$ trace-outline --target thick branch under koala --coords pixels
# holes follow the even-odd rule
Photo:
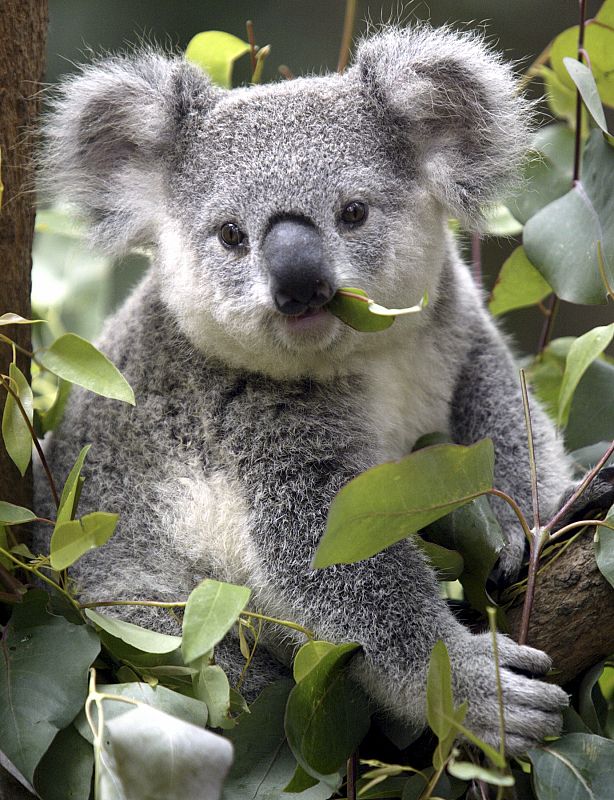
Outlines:
[[[565,684],[602,659],[614,653],[614,589],[602,575],[596,564],[593,541],[594,529],[590,529],[567,548],[564,553],[544,570],[539,577],[529,631],[528,644],[547,652],[553,659],[557,683]],[[507,613],[513,638],[518,637],[521,621],[523,596]]]

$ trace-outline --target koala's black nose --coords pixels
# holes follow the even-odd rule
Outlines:
[[[325,264],[324,254],[321,237],[317,229],[310,222],[297,218],[284,218],[275,222],[267,233],[263,243],[263,253],[269,268],[271,292],[277,308],[281,312],[288,315],[298,315],[310,308],[319,308],[328,302],[334,294],[333,277]]]

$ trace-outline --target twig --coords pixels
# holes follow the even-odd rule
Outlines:
[[[538,354],[542,353],[549,342],[555,318],[559,308],[560,302],[559,298],[555,294],[551,294],[547,301],[549,306],[544,306],[545,320],[542,328],[538,345]]]
[[[350,55],[352,37],[354,28],[356,12],[356,0],[346,0],[345,14],[341,42],[338,60],[337,69],[337,73],[343,73],[348,63]]]
[[[595,478],[601,469],[607,462],[614,453],[614,439],[604,454],[593,468],[587,473],[582,481],[577,488],[560,509],[546,524],[543,529],[545,532],[550,533],[553,529],[567,513],[572,506],[580,497]]]
[[[10,387],[10,378],[4,376],[0,376],[0,382],[7,392],[11,394],[28,428],[31,437],[40,459],[48,481],[56,507],[59,507],[60,500],[55,483],[48,464],[33,427],[17,393]]]
[[[518,643],[522,645],[526,644],[528,637],[529,624],[535,596],[536,580],[539,567],[540,556],[543,548],[549,537],[543,530],[535,531],[531,548],[526,591],[523,607]]]
[[[576,125],[574,145],[573,185],[577,183],[580,177],[581,161],[581,138],[582,116],[583,104],[580,92],[576,89]],[[579,27],[577,57],[579,62],[583,63],[585,26],[585,20],[586,0],[579,0]]]
[[[527,433],[527,439],[530,471],[531,487],[533,510],[533,525],[534,531],[538,531],[540,527],[540,517],[539,504],[538,483],[533,434],[530,410],[526,379],[526,375],[524,369],[519,369],[524,414]]]
[[[252,74],[256,71],[257,63],[257,48],[256,44],[255,39],[254,29],[252,20],[246,20],[246,28],[248,40],[250,47],[250,52],[251,70]]]
[[[347,761],[347,777],[346,786],[347,790],[346,792],[347,800],[356,800],[357,795],[356,788],[358,772],[358,751],[356,750]]]

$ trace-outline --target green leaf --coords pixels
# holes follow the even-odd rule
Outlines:
[[[332,642],[314,640],[316,641],[309,641],[300,648],[295,657],[293,665],[293,670],[294,680],[298,683],[317,665],[322,658],[336,648]]]
[[[345,288],[343,293],[337,292],[326,306],[327,310],[346,324],[356,330],[363,332],[378,332],[390,327],[394,321],[394,317],[376,315],[369,310],[369,298],[363,290],[354,288]],[[356,296],[348,296],[348,291]],[[364,300],[358,299],[364,296]]]
[[[603,726],[607,720],[608,704],[603,695],[598,681],[604,672],[604,660],[589,669],[583,676],[577,694],[577,707],[582,721],[587,728],[586,732],[604,736]]]
[[[194,681],[194,688],[196,697],[207,705],[209,716],[209,723],[211,727],[220,728],[232,727],[233,721],[229,718],[230,700],[230,686],[226,674],[219,665],[209,665],[204,663]]]
[[[607,25],[614,29],[614,0],[604,0],[599,10],[596,15],[595,20],[604,25]]]
[[[196,726],[204,728],[207,723],[207,706],[199,700],[191,698],[160,685],[153,687],[143,682],[129,682],[117,684],[97,685],[97,691],[104,694],[132,699]],[[125,702],[107,699],[103,700],[103,713],[105,722],[127,713],[135,706]],[[93,744],[92,731],[87,721],[84,710],[77,717],[74,724],[81,735],[88,743]],[[94,720],[97,721],[97,712],[93,709]]]
[[[590,365],[607,347],[614,337],[614,323],[608,326],[596,327],[576,339],[570,347],[566,362],[565,370],[562,380],[558,404],[558,417],[557,422],[560,427],[565,427],[568,421],[571,404],[574,393],[582,377]]]
[[[50,561],[52,568],[58,571],[64,570],[73,564],[87,552],[104,544],[109,540],[115,531],[119,517],[119,515],[105,512],[93,512],[80,519],[61,523],[54,528],[50,544]]]
[[[67,333],[55,340],[48,350],[38,356],[38,360],[46,369],[65,380],[83,387],[100,395],[135,405],[134,393],[124,377],[108,358],[89,342],[75,334]]]
[[[83,447],[65,482],[61,495],[56,520],[56,526],[63,522],[67,522],[73,519],[75,515],[79,490],[79,480],[85,459],[90,449],[91,445],[88,444]]]
[[[12,394],[7,391],[2,421],[2,435],[7,452],[23,477],[31,461],[33,440],[30,430]],[[9,367],[10,387],[17,394],[31,424],[33,417],[33,396],[31,388],[27,380],[15,363],[10,363]]]
[[[308,774],[301,766],[297,764],[296,769],[292,778],[288,784],[284,789],[284,793],[299,793],[318,785],[318,779]]]
[[[595,531],[594,540],[595,553],[597,565],[600,571],[609,583],[614,587],[614,531],[602,526],[598,526]],[[605,521],[614,524],[614,507],[612,507],[606,516]]]
[[[26,508],[4,501],[0,501],[0,524],[9,525],[24,524],[36,520],[37,516],[33,512]]]
[[[589,20],[586,25],[584,39],[584,48],[589,54],[591,67],[602,102],[610,106],[614,105],[614,30],[603,27]],[[571,89],[575,89],[574,83],[565,66],[564,57],[576,58],[578,42],[578,25],[562,32],[554,41],[551,47],[550,54],[551,65],[561,82]]]
[[[455,714],[452,690],[450,661],[445,643],[440,639],[433,648],[430,658],[427,680],[427,719],[429,726],[441,741],[445,739],[453,728],[449,721]]]
[[[493,208],[485,211],[484,217],[485,225],[482,230],[485,235],[503,237],[515,236],[522,232],[523,225],[512,214],[506,206],[500,204]]]
[[[464,563],[462,555],[458,552],[440,544],[428,540],[419,535],[415,539],[415,543],[422,551],[435,571],[439,581],[454,581],[460,577],[464,568]]]
[[[454,445],[440,445],[420,450],[397,462],[387,463],[369,470],[348,483],[336,496],[329,511],[327,527],[314,558],[313,567],[320,568],[339,563],[350,563],[367,558],[406,537],[492,488],[494,461],[493,446],[491,440],[483,440],[469,447]]]
[[[48,432],[55,430],[60,424],[66,405],[72,389],[72,384],[70,382],[60,379],[56,395],[52,404],[46,412],[40,414],[41,433],[44,435]]]
[[[166,800],[197,800],[220,797],[223,783],[232,763],[232,746],[223,737],[146,705],[141,705],[105,723],[104,746],[101,761],[100,800],[131,800],[162,798]]]
[[[291,691],[286,708],[285,727],[288,742],[297,761],[308,773],[322,776],[331,774],[343,767],[349,757],[360,743],[368,730],[370,722],[367,700],[360,688],[350,680],[345,667],[361,646],[354,643],[335,646]]]
[[[543,127],[536,133],[524,166],[521,190],[506,202],[513,215],[524,224],[540,209],[567,193],[572,185],[574,146],[574,134],[566,125],[558,123]],[[575,110],[575,92],[573,92],[574,104]]]
[[[243,55],[249,52],[250,48],[249,44],[231,34],[220,31],[205,31],[194,36],[189,42],[185,52],[186,59],[198,65],[207,73],[211,81],[227,89],[232,88],[232,73],[234,62]]]
[[[542,64],[538,70],[544,84],[548,106],[555,117],[566,120],[571,136],[576,126],[576,91],[563,83],[555,71]],[[585,137],[587,130],[587,122],[586,113],[583,109],[581,120],[581,135]]]
[[[609,140],[614,141],[609,133],[605,116],[594,77],[591,70],[581,62],[573,58],[568,57],[564,57],[563,62],[565,67],[581,95],[585,105],[595,122]],[[612,43],[614,47],[614,37]]]
[[[250,708],[251,713],[240,715],[236,727],[226,734],[235,747],[235,758],[233,766],[224,787],[224,800],[279,800],[284,797],[283,792],[294,776],[297,764],[286,742],[284,727],[284,715],[287,699],[292,687],[291,680],[281,680],[265,688]],[[331,796],[340,782],[337,776],[332,786],[321,782],[297,795],[300,800],[325,800]]]
[[[515,782],[513,776],[489,769],[470,762],[451,761],[447,768],[449,773],[455,777],[465,781],[474,780],[479,780],[495,786],[513,786]]]
[[[84,625],[73,625],[61,617],[50,615],[46,610],[47,594],[39,590],[29,591],[21,604],[15,605],[2,640],[0,664],[0,706],[3,710],[0,728],[0,749],[28,780],[32,781],[35,768],[59,731],[69,725],[83,705],[87,691],[87,671],[100,649],[100,643],[93,630]]]
[[[34,783],[36,790],[44,800],[89,800],[94,762],[93,748],[79,734],[73,724],[58,733],[36,769]]]
[[[226,634],[232,627],[247,604],[251,591],[246,587],[207,579],[197,586],[189,596],[184,614],[182,651],[184,659],[188,664],[209,652]]]
[[[120,639],[131,646],[147,653],[157,654],[170,653],[178,649],[181,644],[181,637],[173,636],[152,631],[114,617],[104,616],[92,609],[87,608],[84,612],[97,628],[108,633],[114,637]]]
[[[611,800],[614,781],[614,742],[598,736],[574,732],[540,749],[529,750],[527,755],[533,766],[533,782],[538,800],[559,800],[570,798],[577,800]]]
[[[546,206],[528,221],[524,230],[524,246],[528,257],[559,297],[570,302],[585,304],[599,304],[606,300],[606,291],[599,269],[596,243],[600,241],[606,275],[611,283],[614,267],[614,227],[610,224],[614,216],[614,193],[610,190],[614,173],[614,149],[607,144],[599,131],[593,131],[585,148],[582,178],[569,193]]]
[[[0,326],[12,325],[17,324],[32,324],[46,322],[45,320],[40,319],[36,319],[32,320],[24,318],[17,314],[9,312],[4,314],[0,315]]]
[[[523,247],[517,247],[503,265],[500,271],[493,289],[489,303],[490,312],[495,316],[503,314],[515,309],[531,306],[538,303],[552,292],[551,288],[538,271],[528,259]]]

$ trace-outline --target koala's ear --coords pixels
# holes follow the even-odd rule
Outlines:
[[[426,24],[407,29],[387,29],[362,42],[357,51],[356,63],[352,71],[359,81],[370,113],[376,114],[384,129],[383,133],[411,171],[418,170],[437,197],[457,216],[470,225],[480,224],[480,208],[493,202],[512,182],[528,142],[530,123],[530,105],[518,95],[516,83],[510,67],[477,34],[452,32],[449,28],[434,29]]]
[[[78,76],[70,78],[59,88],[43,127],[44,146],[41,154],[40,187],[43,198],[65,200],[77,206],[91,223],[92,238],[96,244],[113,253],[121,252],[134,245],[152,241],[159,209],[164,208],[167,175],[182,146],[182,131],[194,114],[206,114],[222,91],[212,87],[204,73],[181,58],[170,58],[148,51],[139,54],[108,58],[83,68]]]

